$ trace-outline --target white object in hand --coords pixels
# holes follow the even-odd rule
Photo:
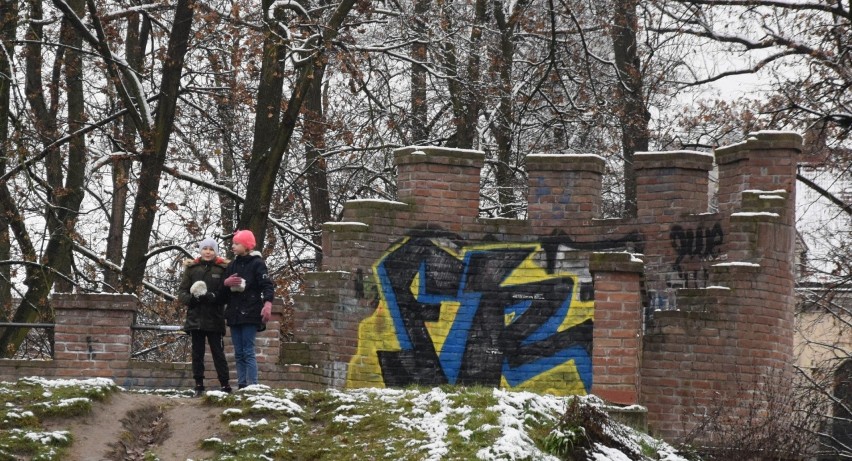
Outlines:
[[[193,296],[198,297],[205,295],[207,292],[207,286],[205,281],[199,280],[194,283],[190,288],[190,292]]]
[[[245,279],[240,279],[240,283],[239,285],[230,287],[231,291],[234,292],[241,292],[245,291],[246,283]]]

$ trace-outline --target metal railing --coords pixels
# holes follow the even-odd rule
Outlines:
[[[164,332],[167,334],[183,333],[183,326],[175,325],[137,324],[139,325],[132,325],[131,328],[134,332],[139,331],[147,331]],[[173,339],[157,343],[131,353],[131,359],[136,359],[156,351],[161,351],[166,348],[173,345],[176,342],[184,340],[185,336],[180,336],[175,340]],[[134,335],[133,342],[133,346],[136,346],[136,335]],[[156,337],[162,336],[161,334]]]
[[[19,352],[15,354],[17,358],[26,359],[30,359],[40,357],[53,357],[53,335],[49,333],[48,337],[40,336],[33,338],[27,340],[37,344],[33,347],[25,347],[19,348]],[[168,334],[178,333],[183,331],[183,326],[177,325],[164,325],[142,324],[140,325],[131,325],[131,331],[157,331],[164,332]],[[27,328],[34,329],[55,330],[56,323],[19,322],[0,322],[0,328]],[[160,342],[131,353],[131,359],[133,359],[144,356],[152,352],[160,350],[175,343],[177,341],[172,340]],[[137,342],[134,334],[131,347],[136,346]],[[176,340],[181,342],[183,335]]]

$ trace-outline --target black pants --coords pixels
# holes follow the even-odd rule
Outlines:
[[[205,365],[204,366],[205,348],[205,339],[209,344],[211,353],[219,382],[223,386],[227,385],[229,381],[229,371],[224,350],[224,334],[217,332],[197,330],[192,330],[190,333],[192,340],[192,367],[193,377],[197,385],[203,385]]]

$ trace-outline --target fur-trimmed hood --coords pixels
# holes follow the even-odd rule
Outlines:
[[[187,258],[183,260],[183,267],[186,268],[196,264],[199,264],[203,262],[199,256],[195,258]],[[220,265],[226,265],[231,262],[228,259],[217,256],[212,262],[213,264]]]

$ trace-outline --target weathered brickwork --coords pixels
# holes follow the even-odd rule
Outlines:
[[[104,294],[55,294],[50,301],[55,313],[53,360],[0,360],[0,379],[11,380],[34,375],[59,378],[79,378],[104,377],[113,379],[118,385],[128,388],[190,388],[194,386],[190,363],[177,363],[145,362],[132,359],[133,326],[140,303],[135,296]],[[282,309],[279,303],[273,306],[273,319],[267,324],[268,328],[257,335],[256,350],[260,381],[270,386],[316,388],[320,381],[314,372],[302,372],[311,366],[281,365],[282,349],[279,329]],[[205,369],[207,383],[214,387],[218,385],[211,357],[208,353]],[[226,354],[231,365],[231,379],[236,382],[232,343],[226,338]]]
[[[601,219],[601,182],[605,161],[596,155],[528,155],[527,220],[478,218],[480,171],[484,158],[481,152],[428,147],[397,149],[399,201],[354,200],[345,205],[342,221],[324,226],[324,272],[310,275],[306,295],[298,300],[295,339],[302,342],[299,360],[313,364],[322,385],[341,387],[459,384],[479,384],[563,394],[595,393],[615,403],[647,405],[649,427],[665,437],[679,437],[697,425],[701,414],[716,404],[734,407],[766,376],[783,372],[792,361],[794,196],[795,167],[802,140],[796,133],[758,132],[740,144],[718,149],[714,155],[685,151],[636,154],[638,214],[635,218]],[[715,162],[719,166],[718,192],[711,194],[709,174]]]

